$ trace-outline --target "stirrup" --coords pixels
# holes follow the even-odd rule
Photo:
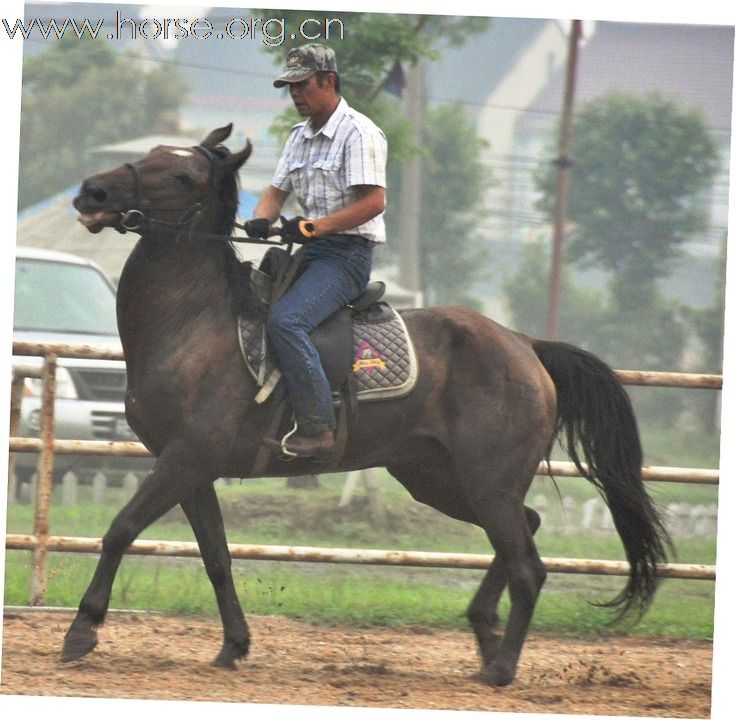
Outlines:
[[[282,454],[290,460],[292,460],[300,457],[299,455],[287,449],[286,444],[289,438],[297,432],[298,427],[296,420],[293,427],[288,433],[287,433],[282,437],[280,445]]]

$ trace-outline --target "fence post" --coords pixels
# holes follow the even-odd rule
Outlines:
[[[17,435],[20,423],[22,398],[25,379],[22,375],[18,375],[14,371],[11,383],[9,433],[11,438]],[[8,458],[8,489],[7,500],[8,504],[14,503],[17,497],[18,487],[17,477],[15,471],[15,453],[9,451]]]
[[[64,474],[62,481],[62,505],[67,506],[73,506],[77,504],[77,497],[78,479],[76,473],[69,471]]]
[[[531,503],[531,507],[539,514],[541,525],[546,526],[548,518],[548,502],[547,497],[543,494],[538,494]]]
[[[578,511],[578,506],[573,497],[565,496],[563,500],[563,521],[562,526],[564,535],[570,535],[577,532],[579,522]]]
[[[368,504],[370,520],[374,527],[381,529],[385,529],[387,525],[387,515],[383,496],[380,485],[380,472],[375,468],[371,468],[363,470],[363,482],[368,499]]]
[[[42,448],[39,468],[34,518],[34,535],[37,542],[32,554],[32,566],[30,596],[30,605],[34,606],[43,604],[46,590],[46,561],[49,532],[49,511],[53,480],[54,407],[57,355],[51,351],[45,357],[43,372],[43,383],[41,429]]]
[[[358,470],[351,470],[348,474],[343,487],[338,507],[344,508],[350,505],[355,490],[362,471]]]
[[[92,480],[93,492],[93,503],[100,505],[105,503],[105,499],[107,482],[107,478],[103,472],[96,472]]]
[[[17,502],[18,486],[19,484],[15,473],[14,471],[8,475],[7,500],[7,504],[8,506]]]
[[[122,484],[126,500],[130,500],[138,489],[139,481],[138,476],[131,472],[129,472],[123,477]]]
[[[582,508],[582,527],[586,529],[586,530],[595,529],[600,525],[600,521],[602,502],[597,496],[584,502]]]

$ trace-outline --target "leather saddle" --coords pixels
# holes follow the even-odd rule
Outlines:
[[[351,304],[335,313],[311,333],[311,337],[320,356],[321,362],[333,392],[339,392],[353,375],[352,328],[353,322],[358,319],[364,322],[380,322],[387,316],[391,315],[389,307],[381,299],[385,292],[385,282],[375,281],[368,284],[365,291]]]
[[[341,309],[312,331],[311,335],[331,387],[334,402],[339,402],[335,445],[330,462],[336,468],[346,446],[349,422],[357,412],[359,398],[381,400],[388,394],[404,394],[410,391],[416,378],[416,365],[412,345],[402,319],[382,298],[385,292],[385,282],[370,282],[364,292],[349,305]],[[261,387],[255,398],[256,403],[263,403],[273,396],[273,414],[263,437],[277,441],[283,434],[286,408],[288,403],[280,373],[272,362],[265,333],[265,318],[269,310],[298,277],[302,248],[293,255],[281,248],[274,247],[269,249],[258,267],[246,262],[240,267],[244,277],[240,287],[244,294],[240,299],[241,312],[238,323],[241,350],[247,366]],[[270,443],[262,443],[255,458],[250,474],[255,477],[265,470],[270,458]],[[383,353],[391,358],[389,363]]]
[[[319,355],[333,393],[343,393],[353,378],[353,365],[352,326],[354,321],[377,323],[384,322],[393,316],[393,310],[381,299],[385,292],[385,283],[380,281],[369,282],[364,292],[349,305],[335,313],[312,331],[311,336]],[[292,255],[282,248],[274,247],[268,250],[257,268],[249,263],[244,263],[243,270],[249,276],[244,280],[250,284],[247,303],[244,307],[245,314],[265,317],[268,311],[288,289],[298,276],[302,248]]]

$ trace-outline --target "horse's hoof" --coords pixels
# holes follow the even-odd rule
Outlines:
[[[471,677],[476,680],[492,687],[501,687],[509,685],[513,682],[515,675],[514,669],[494,661],[481,671]]]
[[[218,655],[212,663],[212,666],[229,669],[236,669],[237,665],[237,661],[246,657],[249,651],[250,639],[246,639],[238,643],[225,641]]]
[[[98,638],[95,631],[81,632],[69,633],[66,635],[62,651],[60,657],[60,662],[70,662],[79,659],[93,650],[98,643]]]

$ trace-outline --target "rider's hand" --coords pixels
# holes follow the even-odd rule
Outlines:
[[[260,218],[256,218],[248,221],[244,224],[244,229],[249,237],[254,238],[266,239],[268,238],[271,225],[268,219]]]
[[[316,237],[314,230],[314,223],[301,216],[288,220],[282,216],[281,219],[282,224],[281,231],[281,237],[284,242],[306,243]]]

